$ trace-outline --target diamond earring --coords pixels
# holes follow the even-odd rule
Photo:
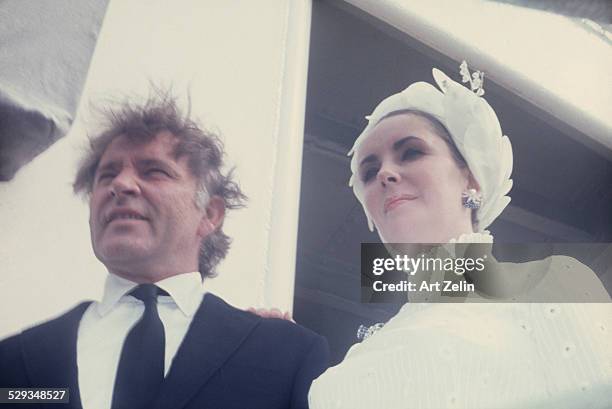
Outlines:
[[[474,209],[478,209],[481,207],[483,198],[482,199],[482,194],[474,189],[468,189],[462,193],[462,204],[465,208]]]

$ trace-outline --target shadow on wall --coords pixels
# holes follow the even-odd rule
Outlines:
[[[56,141],[67,134],[74,118],[107,5],[107,0],[85,0],[77,2],[66,0],[56,0],[52,2],[25,2],[18,0],[4,0],[0,17],[0,38],[10,40],[0,43],[0,65],[2,69],[0,76],[0,181],[10,181],[19,169],[45,150]]]

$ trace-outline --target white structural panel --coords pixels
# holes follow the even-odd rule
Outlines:
[[[87,204],[72,194],[71,187],[76,165],[88,132],[95,132],[95,122],[91,112],[92,105],[103,106],[103,99],[125,95],[146,95],[151,83],[173,86],[187,104],[187,89],[191,96],[191,110],[207,128],[219,131],[225,140],[228,166],[236,166],[236,176],[249,198],[248,208],[228,213],[225,230],[234,240],[229,257],[221,264],[218,277],[205,282],[207,288],[239,307],[275,306],[288,311],[292,307],[295,263],[295,253],[311,5],[310,1],[192,0],[173,1],[155,0],[144,2],[114,0],[109,4],[75,123],[68,135],[20,171],[13,181],[0,187],[0,338],[59,314],[81,300],[100,298],[106,271],[92,253],[89,237]]]
[[[546,12],[485,0],[443,0],[421,1],[399,0],[347,0],[347,2],[384,21],[434,49],[458,61],[465,60],[486,73],[485,82],[487,77],[514,93],[524,98],[565,124],[572,126],[603,146],[612,149],[612,52],[610,44],[601,37],[586,30],[567,17]],[[581,141],[587,145],[591,141]]]

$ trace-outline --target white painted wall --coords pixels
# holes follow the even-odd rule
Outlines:
[[[310,0],[234,0],[178,1],[152,0],[145,2],[115,0],[110,3],[91,66],[77,118],[70,133],[18,173],[14,180],[0,186],[0,338],[60,313],[81,300],[100,297],[106,270],[93,255],[89,238],[87,204],[71,194],[71,186],[77,161],[91,122],[90,103],[117,94],[146,94],[150,82],[173,84],[182,95],[189,87],[192,99],[192,110],[208,128],[220,131],[226,143],[228,165],[237,165],[236,176],[250,200],[247,209],[229,213],[224,229],[235,239],[229,256],[219,269],[219,277],[206,282],[209,289],[239,307],[268,305],[290,310],[292,304],[302,142],[310,17]]]

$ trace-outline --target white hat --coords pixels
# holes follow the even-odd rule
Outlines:
[[[381,102],[367,119],[369,123],[356,140],[348,155],[352,155],[351,166],[352,175],[349,184],[365,210],[370,230],[374,230],[372,220],[363,202],[363,184],[355,176],[358,171],[357,157],[355,153],[374,127],[385,117],[394,112],[410,109],[425,112],[435,117],[446,127],[459,151],[465,159],[472,174],[480,187],[483,199],[481,207],[477,209],[478,231],[484,231],[511,201],[507,194],[512,186],[511,174],[513,157],[511,144],[507,136],[503,135],[495,112],[483,97],[483,73],[476,71],[470,76],[465,60],[461,65],[462,82],[470,82],[471,90],[452,80],[440,70],[432,69],[434,79],[440,90],[425,82],[416,82],[401,92],[388,97]]]

